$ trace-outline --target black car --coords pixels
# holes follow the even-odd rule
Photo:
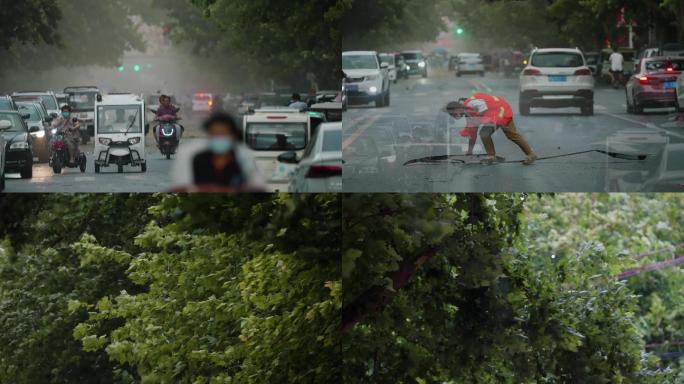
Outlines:
[[[32,178],[33,160],[33,145],[31,136],[27,125],[19,112],[13,111],[0,111],[0,126],[6,127],[0,133],[3,136],[6,143],[5,154],[5,173],[20,173],[22,178]]]
[[[16,111],[17,107],[14,101],[13,100],[10,96],[0,96],[0,111],[6,111],[4,110],[11,111]]]

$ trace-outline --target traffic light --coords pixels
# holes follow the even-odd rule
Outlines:
[[[141,68],[142,67],[138,64],[134,64],[136,65],[133,65],[133,68],[134,72],[140,72]]]
[[[463,35],[464,31],[462,27],[461,29],[460,27],[456,29],[456,34],[459,35]]]
[[[123,72],[125,71],[125,67],[123,66],[118,66],[117,69],[118,72]]]

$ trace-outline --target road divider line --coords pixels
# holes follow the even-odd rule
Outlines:
[[[343,141],[342,146],[343,151],[356,140],[376,121],[382,116],[380,115],[376,115],[371,117],[367,122],[361,125],[347,138]]]
[[[666,129],[661,128],[652,123],[647,123],[637,120],[622,116],[613,113],[605,112],[599,112],[602,114],[625,121],[626,121],[641,125],[651,129],[653,129],[666,134],[669,135],[684,139],[684,135],[673,132]]]

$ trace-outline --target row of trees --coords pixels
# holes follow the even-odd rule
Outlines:
[[[342,272],[344,284],[343,315],[343,377],[353,383],[678,383],[684,381],[684,372],[676,361],[684,333],[684,281],[681,267],[673,266],[619,280],[614,277],[622,270],[673,258],[683,240],[681,214],[684,198],[677,195],[583,195],[529,196],[517,194],[443,195],[420,195],[346,196],[343,203],[344,233]]]
[[[660,42],[684,41],[684,2],[677,0],[642,1],[638,0],[495,0],[487,1],[471,0],[409,1],[405,0],[382,0],[373,2],[353,1],[350,10],[344,15],[342,26],[344,32],[343,49],[353,49],[373,47],[396,47],[403,43],[412,42],[433,41],[439,32],[447,30],[442,18],[447,16],[466,32],[460,37],[465,37],[481,46],[496,48],[510,47],[525,48],[532,46],[563,45],[584,47],[592,50],[603,46],[606,39],[615,42],[619,35],[626,36],[626,25],[618,26],[617,20],[621,9],[625,9],[624,20],[636,22],[637,46],[649,43],[649,31],[658,31],[663,37]]]
[[[306,383],[339,381],[339,314],[342,298],[339,257],[341,240],[340,197],[335,195],[302,196],[288,195],[201,196],[136,194],[132,195],[24,195],[0,197],[0,238],[6,239],[0,244],[0,383]]]
[[[5,71],[10,68],[38,70],[62,66],[97,65],[113,67],[117,66],[124,52],[131,49],[146,50],[133,16],[148,23],[160,25],[170,29],[177,42],[189,42],[198,56],[216,63],[217,70],[238,72],[235,78],[260,78],[267,77],[290,83],[305,78],[306,72],[314,73],[322,86],[337,87],[340,67],[339,58],[341,35],[338,21],[348,6],[344,0],[274,2],[265,0],[248,2],[229,0],[117,0],[95,3],[85,0],[29,0],[20,2],[1,0],[0,14],[7,22],[0,26],[0,65]]]

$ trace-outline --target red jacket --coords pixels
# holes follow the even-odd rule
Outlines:
[[[480,117],[480,123],[486,123],[495,124],[499,126],[505,126],[509,124],[513,118],[513,114],[511,106],[503,97],[490,95],[483,93],[475,93],[472,97],[465,101],[466,112],[471,115]],[[477,134],[478,127],[466,122],[466,127],[460,131],[460,136],[475,138]],[[479,110],[469,104],[475,105],[475,99],[478,103],[485,102],[487,109],[483,112],[479,112]]]

